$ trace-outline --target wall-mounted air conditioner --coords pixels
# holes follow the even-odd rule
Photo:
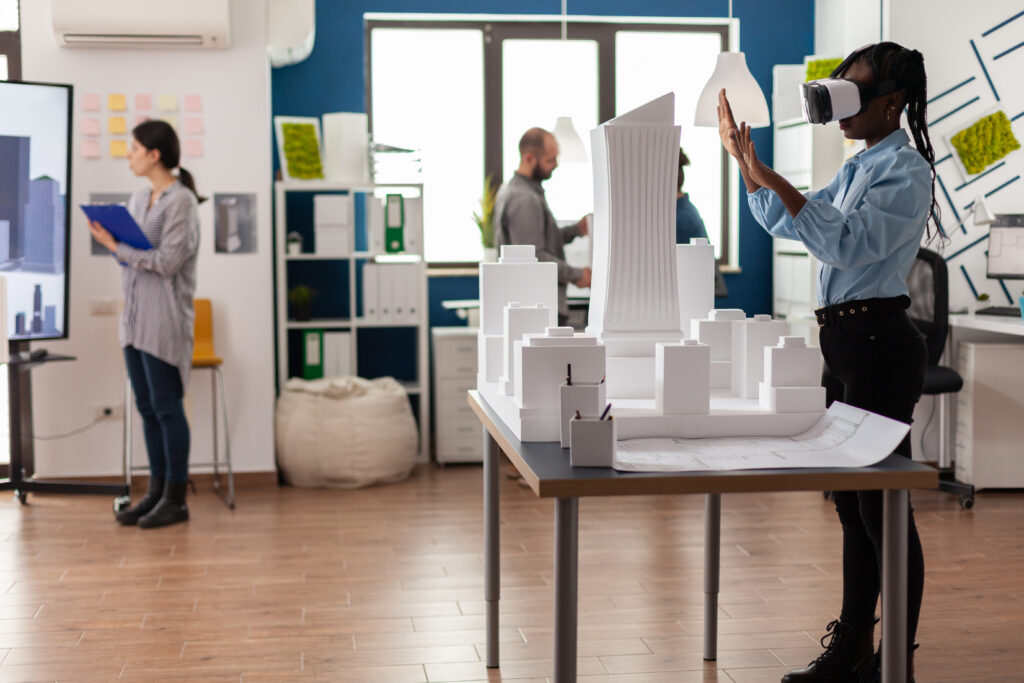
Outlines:
[[[193,48],[227,48],[230,44],[230,0],[90,0],[52,0],[52,24],[57,44],[67,47]]]
[[[304,60],[309,56],[313,48],[315,37],[315,0],[267,0],[267,53],[272,67],[277,67],[295,64]]]

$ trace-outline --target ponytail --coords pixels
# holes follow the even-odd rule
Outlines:
[[[193,176],[183,167],[179,167],[179,179],[183,185],[191,191],[195,196],[198,203],[202,203],[208,199],[207,197],[200,196],[197,190]]]

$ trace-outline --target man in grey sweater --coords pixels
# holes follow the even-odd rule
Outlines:
[[[568,307],[566,295],[566,284],[571,282],[582,288],[590,286],[591,272],[590,267],[578,268],[568,265],[565,260],[564,245],[579,236],[588,234],[586,217],[570,227],[559,228],[547,203],[541,182],[548,179],[558,164],[559,145],[551,133],[541,128],[530,128],[519,141],[520,165],[512,178],[501,186],[496,196],[494,213],[496,224],[496,245],[534,245],[538,260],[555,262],[558,267],[558,325],[566,325],[568,318]]]

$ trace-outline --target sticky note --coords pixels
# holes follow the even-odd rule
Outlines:
[[[202,111],[202,96],[198,94],[186,94],[184,106],[185,110],[191,112],[197,112]]]
[[[158,109],[161,111],[177,111],[178,107],[177,102],[177,97],[172,94],[160,94],[158,97]]]
[[[178,122],[177,117],[173,116],[160,116],[159,119],[167,123],[173,127],[177,131],[178,126]]]
[[[185,149],[187,157],[203,157],[203,145],[202,140],[196,139],[187,139],[185,145]]]
[[[135,109],[138,111],[147,111],[152,109],[152,97],[148,94],[136,94],[134,99],[135,103]]]
[[[110,94],[108,97],[108,109],[112,111],[124,111],[126,108],[126,96],[123,94]]]
[[[148,115],[140,114],[135,116],[134,125],[137,126],[142,123],[151,119]]]
[[[96,159],[100,158],[100,148],[98,140],[87,140],[82,140],[82,156],[87,159]]]
[[[187,117],[185,120],[185,132],[190,135],[201,135],[203,132],[203,120],[199,117]]]
[[[126,133],[126,119],[122,116],[113,116],[108,118],[108,131],[111,133]]]
[[[127,144],[125,140],[122,139],[110,140],[110,155],[114,158],[124,158],[127,153]]]
[[[86,93],[82,95],[81,104],[83,111],[100,111],[100,98],[98,94],[92,93]]]
[[[82,134],[88,136],[99,136],[101,131],[100,120],[96,118],[84,118],[82,121]]]

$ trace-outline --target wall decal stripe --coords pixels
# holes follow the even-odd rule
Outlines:
[[[1006,297],[1009,304],[1012,305],[1016,304],[1009,291],[1003,279],[999,279],[998,281]]]
[[[944,96],[953,92],[963,86],[975,80],[976,76],[971,76],[971,77],[933,97],[926,102],[930,104]]]
[[[1023,116],[1024,116],[1024,111],[1022,111],[1022,112],[1018,114],[1010,119],[1011,121],[1015,121]]]
[[[951,153],[939,159],[938,159],[934,162],[936,166],[937,165],[947,160],[952,158],[952,154]],[[1024,114],[1024,112],[1021,113]]]
[[[958,211],[949,194],[940,175],[936,174],[936,179],[950,207],[951,208],[958,223],[961,221]],[[960,226],[966,235],[966,230],[961,224]]]
[[[980,179],[984,177],[990,173],[1006,165],[1006,161],[1001,161],[995,166],[975,177],[954,188],[954,192],[958,191]]]
[[[968,250],[988,239],[988,234],[986,234],[944,258],[947,262],[953,259]]]
[[[960,269],[968,284],[976,300],[978,296],[978,292],[970,277],[967,272],[966,268],[962,265],[960,265]]]
[[[1007,186],[1011,184],[1020,179],[1020,175],[1018,175],[1013,178],[985,194],[986,198],[1005,188]]]
[[[999,59],[1008,54],[1018,49],[1019,48],[1024,47],[1024,42],[1022,42],[994,56],[993,59],[995,60]]]
[[[994,96],[997,101],[1001,101],[996,89],[980,55],[973,38],[969,42],[981,68],[989,84]]]
[[[974,97],[974,98],[934,120],[928,122],[929,127],[930,126],[934,125],[972,104],[980,99],[979,95]]]
[[[1024,10],[1006,20],[989,29],[982,33],[982,37],[985,37],[1013,21],[1023,16],[1024,16]]]

